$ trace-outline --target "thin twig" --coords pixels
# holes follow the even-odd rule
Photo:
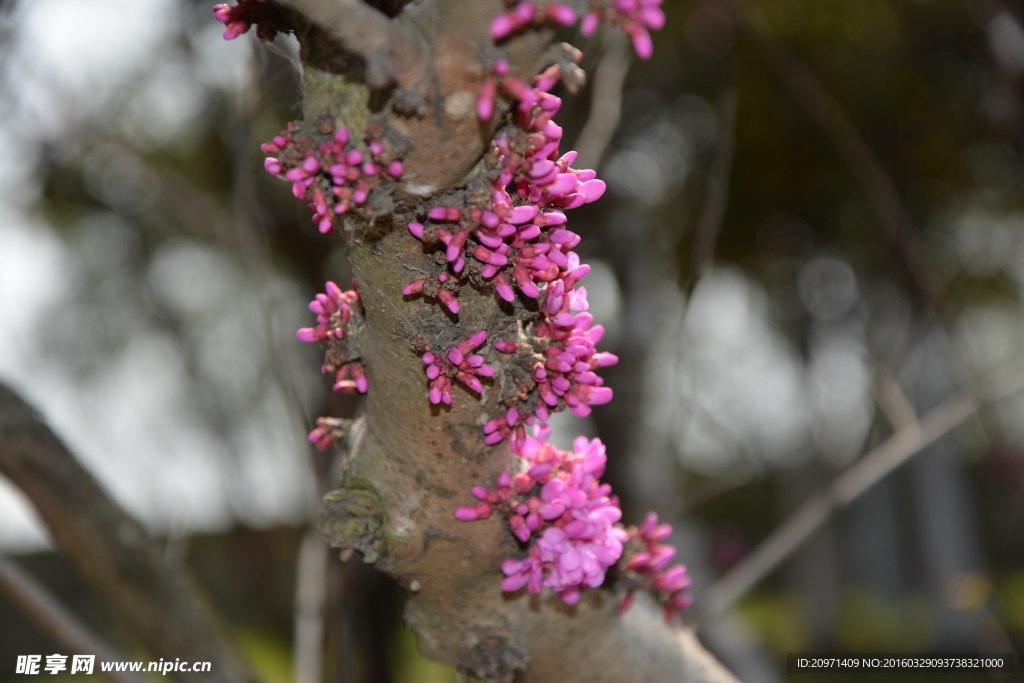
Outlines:
[[[41,584],[24,571],[14,562],[0,555],[0,589],[4,590],[13,602],[18,606],[44,630],[73,652],[78,654],[95,655],[99,662],[126,661],[115,650],[94,633],[63,605]],[[96,673],[114,683],[146,683],[147,679],[128,672],[105,671],[102,667],[93,667]]]
[[[701,276],[711,263],[728,204],[730,176],[735,152],[735,132],[738,96],[735,89],[729,88],[720,97],[719,106],[720,134],[709,172],[708,188],[703,208],[697,224],[692,263],[687,294],[689,298]]]
[[[329,548],[316,530],[309,529],[304,536],[299,550],[296,575],[294,640],[295,662],[295,683],[320,683],[322,677],[325,625],[325,608],[327,597],[327,577]]]
[[[590,115],[579,135],[576,145],[578,164],[580,168],[598,168],[605,152],[618,126],[621,116],[623,87],[631,62],[631,53],[628,41],[624,35],[617,31],[608,33],[601,58],[594,70]]]
[[[827,522],[834,512],[848,505],[917,453],[940,438],[984,406],[1024,389],[1024,368],[1016,367],[998,374],[997,378],[979,390],[961,391],[922,417],[897,430],[893,435],[838,477],[826,488],[813,496],[786,520],[741,563],[715,584],[705,595],[699,617],[703,619],[715,618],[777,567]]]
[[[935,311],[938,305],[938,284],[921,247],[913,220],[891,176],[867,143],[848,115],[805,63],[801,61],[775,33],[764,17],[742,0],[717,0],[718,5],[734,17],[739,29],[758,50],[786,88],[830,141],[863,190],[886,237],[892,245],[905,270],[917,297],[928,310]]]
[[[889,369],[884,366],[877,371],[875,379],[875,398],[876,402],[892,428],[896,430],[913,423],[917,418],[916,410]]]

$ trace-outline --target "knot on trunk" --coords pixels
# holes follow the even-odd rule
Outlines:
[[[341,487],[325,495],[318,517],[317,530],[333,548],[358,550],[362,555],[366,563],[375,563],[386,550],[387,543],[383,532],[385,516],[376,493],[369,489]]]

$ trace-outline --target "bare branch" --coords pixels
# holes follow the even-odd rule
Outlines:
[[[7,558],[0,556],[0,589],[4,590],[15,604],[22,608],[40,627],[75,653],[94,655],[99,662],[125,661],[122,657],[64,606],[42,585]],[[128,672],[105,671],[97,666],[94,671],[114,683],[145,683],[147,679]]]
[[[720,135],[709,171],[708,188],[704,206],[697,224],[688,294],[692,294],[694,287],[713,259],[714,251],[725,215],[728,203],[730,177],[735,151],[735,132],[738,96],[735,90],[729,89],[721,95],[719,103]]]
[[[122,510],[106,493],[29,406],[10,389],[0,383],[0,470],[30,498],[59,548],[77,566],[98,591],[106,597],[123,620],[152,653],[172,660],[176,658],[210,662],[222,681],[248,683],[256,680],[236,653],[224,627],[189,575],[168,568],[159,549],[135,520]],[[208,681],[208,674],[182,674],[182,680]]]
[[[309,530],[304,537],[299,550],[296,574],[294,649],[296,683],[319,683],[322,679],[322,666],[324,654],[325,612],[327,597],[327,581],[329,548],[315,531]]]
[[[808,115],[827,137],[859,183],[874,211],[879,225],[896,252],[919,299],[925,307],[934,311],[937,307],[938,282],[927,261],[919,241],[913,220],[891,176],[867,143],[846,112],[811,71],[774,32],[763,16],[743,0],[717,0],[718,4],[736,20],[739,29],[761,53],[768,65]]]
[[[580,168],[598,168],[605,152],[612,139],[621,117],[623,87],[631,62],[631,52],[628,39],[621,32],[616,31],[607,33],[603,53],[594,73],[590,115],[579,135],[576,146]]]
[[[813,496],[787,519],[745,559],[709,590],[704,597],[700,614],[703,619],[716,618],[751,588],[770,573],[826,523],[833,513],[852,502],[913,456],[940,438],[986,405],[1024,389],[1024,368],[1016,367],[997,374],[997,378],[977,390],[967,390],[954,395],[922,417],[900,428],[888,439],[870,452],[836,479],[824,490]]]

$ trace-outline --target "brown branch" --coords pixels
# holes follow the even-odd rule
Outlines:
[[[846,112],[818,79],[807,65],[801,61],[775,33],[764,17],[743,0],[717,0],[718,4],[736,20],[739,30],[761,54],[768,65],[802,108],[830,141],[861,187],[873,210],[879,225],[903,266],[917,297],[926,308],[934,312],[938,306],[939,283],[927,262],[913,219],[890,174],[872,150]]]
[[[74,653],[90,655],[95,655],[98,662],[112,662],[126,660],[84,624],[41,584],[8,559],[0,556],[0,589],[4,590],[13,602],[18,606],[42,628]],[[95,665],[94,672],[114,683],[146,683],[147,679],[128,672],[103,671],[101,667]]]
[[[717,618],[738,599],[769,574],[825,524],[836,511],[848,505],[912,457],[937,440],[985,406],[1024,389],[1024,368],[1016,367],[998,373],[996,378],[978,389],[961,391],[923,416],[898,429],[891,437],[870,452],[833,481],[827,488],[813,496],[785,520],[745,559],[710,589],[702,599],[700,613],[702,619]]]
[[[10,389],[0,383],[0,470],[31,500],[59,548],[110,603],[113,609],[152,653],[165,658],[210,662],[220,681],[244,683],[255,681],[230,642],[227,632],[189,574],[171,570],[163,561],[161,551],[134,519],[124,512],[106,493],[43,422],[39,415]],[[208,674],[181,674],[182,680],[209,681]]]

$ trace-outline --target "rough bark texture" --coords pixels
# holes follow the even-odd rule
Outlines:
[[[389,55],[365,47],[365,41],[345,42],[346,29],[324,26],[345,48],[317,39],[303,42],[305,120],[312,125],[326,117],[350,128],[358,140],[370,119],[387,141],[406,147],[405,170],[394,204],[379,210],[373,226],[353,216],[337,222],[359,287],[367,321],[353,341],[371,380],[366,416],[348,435],[349,454],[339,488],[326,496],[318,521],[322,533],[335,548],[353,548],[411,590],[406,617],[425,656],[457,666],[464,675],[495,681],[729,681],[734,679],[700,647],[692,633],[667,626],[655,604],[640,598],[622,619],[615,615],[618,598],[609,590],[586,590],[578,606],[566,606],[555,594],[502,593],[500,564],[516,550],[516,543],[500,516],[470,523],[456,521],[455,508],[474,502],[468,492],[473,485],[489,485],[501,470],[515,468],[515,458],[505,445],[490,448],[483,443],[482,424],[505,410],[500,404],[504,384],[514,381],[502,368],[515,361],[492,350],[491,341],[516,338],[516,321],[530,314],[528,302],[501,303],[490,286],[463,286],[459,294],[461,310],[457,317],[418,297],[402,297],[403,284],[430,273],[434,257],[404,229],[420,198],[433,198],[427,206],[459,203],[459,188],[487,149],[496,125],[478,122],[473,108],[490,51],[489,21],[505,7],[496,0],[443,0],[410,5],[397,19],[409,44],[395,46]],[[452,406],[432,406],[427,400],[427,379],[414,343],[421,339],[442,350],[484,328],[490,333],[484,356],[498,371],[481,396],[455,386]],[[545,52],[552,35],[546,31],[530,31],[508,42],[506,55],[514,71],[527,80],[546,65]],[[368,73],[390,70],[395,89],[382,93],[359,82]],[[346,47],[368,61],[362,66],[340,56]],[[324,22],[337,15],[317,9],[314,19]],[[407,57],[413,51],[422,57],[415,65]]]
[[[181,681],[223,681],[229,683],[253,683],[257,680],[245,666],[217,617],[189,574],[167,567],[157,546],[136,522],[113,501],[29,406],[12,391],[0,383],[0,472],[12,481],[31,500],[61,551],[75,564],[106,599],[139,640],[152,654],[170,660],[211,661],[211,673],[177,673]]]

